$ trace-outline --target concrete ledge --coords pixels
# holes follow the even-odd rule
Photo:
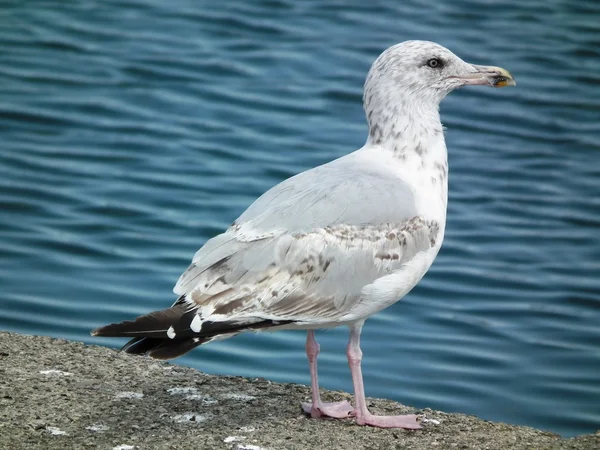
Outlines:
[[[355,426],[352,420],[326,420],[310,419],[301,414],[299,404],[309,398],[309,388],[305,386],[273,383],[266,380],[211,376],[192,369],[118,353],[110,349],[57,339],[0,332],[0,449],[72,449],[90,448],[113,449],[249,449],[405,449],[600,449],[600,433],[566,439],[551,433],[528,428],[484,421],[475,417],[428,410],[421,411],[425,416],[424,431],[386,430]],[[410,412],[409,408],[384,400],[371,400],[373,411],[387,414]],[[348,393],[327,392],[324,397],[329,400],[352,399]]]

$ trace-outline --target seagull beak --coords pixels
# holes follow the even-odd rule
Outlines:
[[[460,80],[463,85],[489,85],[493,87],[498,87],[515,86],[516,82],[510,73],[505,69],[493,66],[487,66],[471,65],[472,71],[463,75],[450,77],[452,78]]]

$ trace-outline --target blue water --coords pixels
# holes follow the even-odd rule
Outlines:
[[[597,1],[453,2],[363,2],[272,0],[245,2],[134,0],[15,1],[4,1],[0,14],[0,329],[54,336],[119,347],[124,341],[89,338],[89,329],[167,306],[174,300],[171,288],[199,245],[231,223],[257,196],[283,179],[360,147],[367,136],[361,103],[362,84],[371,62],[385,47],[406,39],[429,39],[444,44],[469,62],[506,66],[518,81],[516,89],[469,88],[453,94],[442,105],[450,162],[450,197],[446,241],[432,270],[408,297],[366,323],[363,341],[366,394],[389,398],[411,405],[479,415],[483,418],[539,427],[570,436],[600,429],[600,7]],[[202,347],[177,361],[211,373],[233,374],[307,384],[309,380],[302,332],[248,335]],[[324,388],[352,390],[344,353],[347,331],[341,329],[319,333],[323,353],[319,370]]]

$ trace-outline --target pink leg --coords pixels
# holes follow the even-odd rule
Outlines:
[[[360,425],[367,425],[384,428],[394,428],[417,429],[422,428],[417,419],[418,415],[380,416],[371,414],[367,409],[361,368],[362,352],[360,348],[360,336],[363,322],[350,326],[351,333],[347,351],[347,355],[354,385],[356,409],[355,410],[356,422]]]
[[[320,347],[315,339],[313,330],[309,330],[307,334],[306,347],[306,351],[310,367],[312,391],[312,403],[303,403],[302,407],[305,413],[309,414],[314,418],[324,416],[335,418],[346,418],[352,415],[353,409],[349,402],[345,401],[339,402],[326,403],[321,401],[319,391],[317,369],[317,357],[319,353]]]

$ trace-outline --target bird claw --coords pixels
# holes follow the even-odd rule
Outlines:
[[[314,418],[323,417],[327,417],[339,419],[354,417],[354,409],[348,401],[342,401],[340,402],[320,402],[316,408],[314,408],[312,403],[303,403],[302,408],[304,412]]]

